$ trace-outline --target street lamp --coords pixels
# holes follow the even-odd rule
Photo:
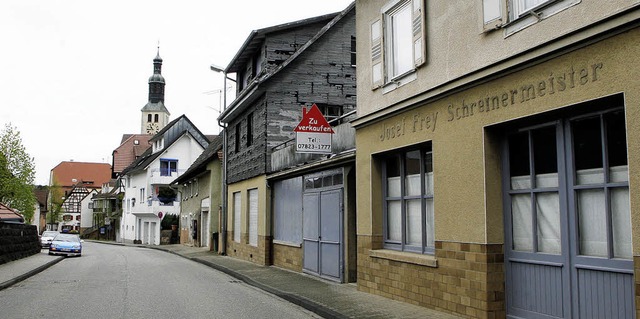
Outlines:
[[[221,201],[222,225],[220,225],[220,240],[219,238],[220,245],[219,250],[222,255],[226,254],[227,212],[227,193],[228,191],[226,182],[227,174],[227,158],[226,154],[227,148],[227,130],[226,126],[222,125],[218,119],[218,125],[222,128],[223,140],[223,155],[221,159],[222,163],[222,167],[221,190],[222,188]],[[223,109],[226,110],[227,102],[227,96],[226,91],[227,79],[235,83],[236,83],[236,80],[229,77],[226,70],[211,63],[210,68],[213,72],[223,73],[224,77],[223,82]]]

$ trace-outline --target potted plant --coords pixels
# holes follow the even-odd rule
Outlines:
[[[158,196],[157,196],[159,201],[165,204],[175,201],[176,197],[176,192],[172,188],[166,187],[160,187],[158,191]]]

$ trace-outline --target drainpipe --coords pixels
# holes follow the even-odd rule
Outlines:
[[[222,213],[221,232],[219,240],[219,249],[221,255],[226,255],[227,237],[227,222],[228,218],[227,203],[227,196],[228,190],[226,181],[227,177],[227,162],[228,158],[227,149],[228,149],[227,142],[227,126],[222,124],[218,118],[218,125],[222,128],[223,140],[223,150],[222,169],[221,186],[222,190],[221,198],[222,208],[221,206]],[[225,69],[216,66],[212,64],[210,68],[213,72],[223,73],[223,109],[226,109],[227,99],[227,79],[234,82],[236,81],[228,76],[228,74]]]
[[[226,180],[227,172],[227,136],[226,131],[227,127],[218,121],[218,125],[222,128],[223,140],[223,151],[221,185],[221,205],[222,203],[221,212],[222,217],[221,226],[221,232],[219,240],[219,250],[221,255],[226,255],[227,233],[227,222],[228,218],[227,205],[227,192],[228,192]]]

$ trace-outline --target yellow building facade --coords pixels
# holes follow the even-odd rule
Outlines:
[[[514,18],[511,11],[502,18],[509,23],[491,30],[482,29],[488,9],[479,2],[356,1],[359,46],[358,71],[358,119],[353,122],[356,131],[358,284],[360,290],[464,316],[479,318],[524,318],[543,317],[576,318],[632,317],[637,315],[636,269],[640,267],[640,194],[637,190],[640,180],[640,93],[636,58],[640,52],[640,33],[637,1],[612,1],[611,7],[600,10],[598,2],[585,0],[572,2],[564,1],[537,1],[542,5]],[[414,11],[414,56],[426,57],[426,62],[414,63],[405,74],[393,74],[393,48],[386,50],[394,35],[386,28],[400,19],[404,4]],[[382,37],[382,84],[376,84],[376,37]],[[424,53],[419,52],[420,40],[416,38],[416,12],[422,13]],[[522,22],[536,13],[543,18],[529,24]],[[471,17],[464,21],[454,20],[454,16]],[[378,36],[378,21],[384,26]]]

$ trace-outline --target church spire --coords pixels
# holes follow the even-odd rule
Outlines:
[[[164,102],[164,94],[165,82],[164,78],[161,74],[161,68],[163,60],[160,56],[159,51],[159,46],[158,44],[157,54],[153,61],[154,67],[153,75],[149,79],[149,102],[153,103]]]
[[[153,60],[153,73],[148,80],[149,88],[147,104],[142,108],[141,129],[141,133],[154,134],[160,130],[168,123],[170,114],[164,104],[165,80],[161,73],[162,59],[159,53],[159,44],[156,56]]]

